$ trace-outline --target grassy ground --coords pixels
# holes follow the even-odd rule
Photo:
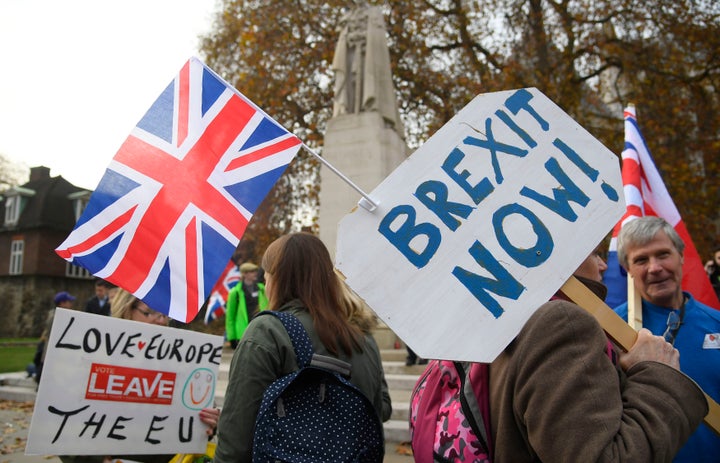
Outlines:
[[[0,373],[20,371],[25,371],[27,365],[32,362],[36,349],[37,339],[23,338],[24,339],[11,338],[0,338]]]

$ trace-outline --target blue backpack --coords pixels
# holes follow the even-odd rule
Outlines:
[[[332,357],[314,354],[312,344],[301,322],[289,313],[264,311],[257,316],[270,315],[276,316],[283,324],[291,340],[297,358],[298,370],[274,381],[266,390],[256,419],[253,446],[253,463],[289,462],[296,463],[344,462],[381,463],[384,456],[384,444],[383,427],[371,402],[361,391],[346,379],[350,373],[350,364]]]

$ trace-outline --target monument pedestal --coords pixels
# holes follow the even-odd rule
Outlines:
[[[377,111],[356,113],[335,116],[328,121],[323,152],[323,157],[333,166],[368,194],[407,157],[407,148],[404,141],[392,126],[385,121]],[[342,179],[323,164],[321,168],[321,180],[319,222],[320,237],[334,257],[337,237],[337,226],[340,220],[355,207],[362,196]]]

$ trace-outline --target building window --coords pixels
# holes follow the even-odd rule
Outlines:
[[[13,240],[11,244],[9,274],[13,275],[17,275],[22,274],[24,245],[24,240]]]
[[[67,198],[73,201],[73,205],[75,216],[75,220],[78,221],[81,215],[88,203],[90,198],[91,192],[86,190],[82,190],[71,194]]]
[[[18,195],[16,196],[10,196],[6,198],[5,209],[5,225],[9,226],[17,224],[19,217],[20,213],[20,209],[22,197]]]
[[[73,264],[69,262],[66,262],[66,276],[73,278],[80,278],[87,279],[94,278],[92,274],[86,269],[82,267]]]
[[[29,198],[35,195],[35,191],[21,187],[13,187],[5,193],[5,215],[4,226],[13,226],[18,223],[23,207]]]
[[[76,221],[79,219],[84,209],[87,204],[87,202],[88,201],[79,199],[80,200],[76,200],[74,205],[75,207],[75,217]]]

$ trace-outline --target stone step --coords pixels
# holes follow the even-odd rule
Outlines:
[[[409,402],[397,401],[393,401],[392,405],[393,409],[392,414],[390,418],[392,420],[402,420],[407,422],[409,414],[409,406],[410,406]]]
[[[386,442],[400,443],[403,442],[410,442],[410,437],[409,428],[407,419],[403,420],[391,420],[384,423],[384,433]]]
[[[14,373],[6,373],[0,375],[0,399],[22,402],[33,401],[36,399],[37,384],[32,378],[28,378],[26,372],[16,372]]]
[[[397,347],[405,348],[398,336],[392,331],[382,322],[373,332],[373,336],[377,344],[380,349],[393,349]]]
[[[389,393],[394,407],[396,403],[409,403],[411,396],[411,390],[401,390],[389,389]]]
[[[385,374],[390,374],[395,373],[412,375],[418,377],[425,371],[426,365],[415,365],[407,366],[404,359],[401,361],[387,360],[383,360],[382,363]]]
[[[25,387],[28,388],[36,389],[37,384],[33,378],[28,378],[26,373],[15,373],[4,375],[0,380],[0,384],[7,386]]]
[[[0,399],[5,400],[21,402],[31,402],[35,400],[36,396],[36,390],[21,386],[10,386],[4,385],[0,387]]]
[[[419,375],[397,374],[387,374],[386,372],[385,377],[386,381],[390,390],[395,390],[412,391],[418,379]]]
[[[388,361],[400,361],[405,362],[407,355],[407,351],[403,348],[401,349],[380,349],[381,358],[383,362]]]

